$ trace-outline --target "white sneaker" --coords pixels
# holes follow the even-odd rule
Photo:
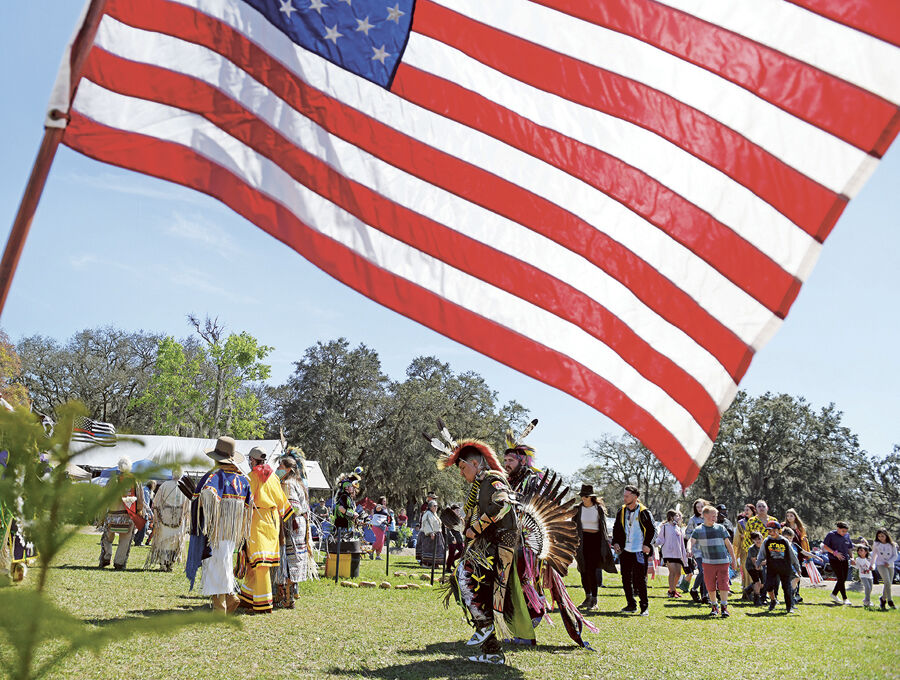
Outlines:
[[[469,661],[497,665],[505,665],[505,656],[502,654],[482,654],[480,655],[467,657]]]
[[[848,599],[844,599],[842,603],[843,606],[850,606],[851,604],[851,603]]]
[[[834,603],[839,605],[843,604],[843,601],[834,594],[831,594],[831,598]]]
[[[492,624],[485,627],[478,629],[466,643],[467,646],[474,646],[482,644],[493,631],[494,628]]]

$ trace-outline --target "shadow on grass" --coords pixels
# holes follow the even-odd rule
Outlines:
[[[149,571],[156,571],[154,570],[145,570],[141,567],[127,567],[121,570],[116,570],[112,565],[102,568],[95,565],[78,565],[64,564],[62,565],[54,565],[49,568],[51,569],[98,572],[102,571],[111,572],[118,572],[133,573]]]
[[[766,607],[762,611],[754,612],[750,612],[745,615],[751,617],[784,617],[789,615],[787,611],[783,608],[775,609],[777,610],[769,611]],[[796,614],[791,614],[791,616],[796,616]]]
[[[157,616],[167,615],[179,612],[191,612],[203,610],[209,610],[208,604],[195,604],[197,605],[175,607],[166,609],[151,609],[129,610],[125,613],[129,616],[122,616],[106,619],[86,619],[85,622],[99,627],[104,627],[112,625],[128,620],[141,617],[146,618],[151,618]]]
[[[625,618],[636,616],[636,614],[629,613],[618,611],[581,612],[585,618],[602,617]]]
[[[378,669],[368,669],[362,674],[370,678],[401,679],[425,679],[450,677],[456,680],[474,680],[486,677],[517,679],[526,677],[524,673],[511,665],[499,666],[471,662],[465,657],[481,653],[479,647],[467,647],[459,641],[431,643],[416,649],[399,650],[398,654],[410,656],[439,655],[447,658],[424,661],[414,661],[403,664],[397,664]],[[511,646],[504,646],[507,657],[507,664],[513,664],[519,650],[531,650],[554,651],[563,647],[552,645],[539,645],[532,647]],[[342,669],[334,668],[329,671],[329,676],[359,676],[362,672],[358,669]]]
[[[494,678],[517,679],[527,677],[523,672],[509,665],[502,666],[476,663],[463,660],[458,662],[445,660],[423,661],[392,665],[379,669],[368,669],[362,674],[368,678],[383,678],[387,680],[422,680],[451,677],[455,680],[479,680],[486,677]],[[359,677],[361,672],[357,670],[337,668],[330,668],[327,677]]]

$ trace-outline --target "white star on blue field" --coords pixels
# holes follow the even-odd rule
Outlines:
[[[243,0],[263,14],[272,23],[299,45],[360,76],[385,87],[389,86],[408,38],[413,12],[413,0],[395,0],[389,4],[388,0]]]

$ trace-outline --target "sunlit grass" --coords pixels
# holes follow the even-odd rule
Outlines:
[[[708,620],[706,608],[667,600],[664,580],[651,581],[650,618],[619,615],[624,600],[617,577],[608,577],[599,597],[601,611],[590,616],[601,632],[587,635],[596,652],[575,648],[555,614],[555,626],[540,625],[536,648],[507,648],[508,668],[490,668],[466,662],[464,641],[472,634],[457,607],[445,610],[434,588],[407,591],[343,588],[325,580],[301,585],[296,610],[280,610],[270,615],[241,616],[242,631],[224,627],[190,628],[170,636],[154,636],[111,645],[98,657],[82,653],[68,660],[55,676],[81,680],[119,678],[197,678],[221,680],[232,678],[456,678],[638,678],[745,679],[754,677],[801,678],[900,678],[900,614],[830,606],[825,589],[804,589],[800,616],[785,616],[781,605],[774,615],[735,602],[730,620]],[[132,548],[128,571],[97,570],[99,535],[77,536],[52,571],[51,592],[60,606],[93,625],[106,626],[126,618],[204,607],[208,600],[188,591],[184,574],[141,571],[147,548]],[[408,557],[393,557],[387,578],[384,561],[362,560],[361,580],[422,583],[418,575],[428,572]],[[575,570],[568,578],[575,602],[583,600]],[[406,579],[393,576],[395,570],[410,573]],[[852,598],[859,605],[862,596],[853,593]],[[28,614],[1,612],[2,616]]]

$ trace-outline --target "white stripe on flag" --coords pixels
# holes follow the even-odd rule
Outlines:
[[[380,232],[295,181],[279,167],[201,117],[178,109],[117,94],[86,80],[82,80],[73,108],[83,115],[101,124],[184,145],[234,173],[255,190],[272,198],[286,207],[307,225],[342,244],[378,266],[420,286],[439,293],[444,298],[506,327],[544,346],[554,348],[602,376],[655,418],[672,434],[700,466],[711,451],[712,442],[690,414],[656,385],[648,381],[604,344],[580,328],[521,299],[485,283]]]
[[[637,39],[525,0],[506,0],[503,4],[476,0],[431,0],[464,15],[557,52],[613,72],[661,91],[723,123],[809,177],[839,194],[844,191],[859,165],[874,161],[865,152],[790,114],[728,80]]]
[[[803,280],[810,272],[821,245],[765,201],[720,171],[664,138],[634,124],[542,91],[491,68],[457,50],[425,36],[414,33],[410,37],[404,62],[459,84],[525,116],[540,125],[548,127],[618,158],[646,173],[716,218],[792,274]]]
[[[657,351],[668,356],[699,382],[721,408],[733,398],[736,386],[718,360],[678,328],[668,323],[642,302],[625,286],[584,258],[531,230],[394,167],[321,128],[225,58],[201,46],[159,34],[142,32],[111,20],[104,20],[97,37],[97,44],[112,53],[132,61],[148,63],[204,81],[226,94],[286,136],[295,144],[343,174],[395,202],[546,272],[587,294],[627,324]]]
[[[364,80],[296,45],[249,6],[241,3],[224,6],[213,0],[174,0],[185,5],[199,7],[203,12],[221,20],[262,46],[290,71],[309,85],[401,132],[449,154],[485,169],[561,206],[622,244],[673,281],[714,317],[756,350],[767,342],[781,324],[780,320],[762,305],[689,250],[621,204],[564,172],[489,136],[409,103],[375,84]],[[818,252],[817,248],[806,256],[813,263]],[[757,199],[758,203],[770,209],[769,205]],[[105,16],[103,23],[114,21]]]
[[[900,106],[900,50],[886,42],[826,18],[783,0],[756,0],[752,2],[723,2],[719,0],[655,0],[659,2],[735,32],[857,85]]]

